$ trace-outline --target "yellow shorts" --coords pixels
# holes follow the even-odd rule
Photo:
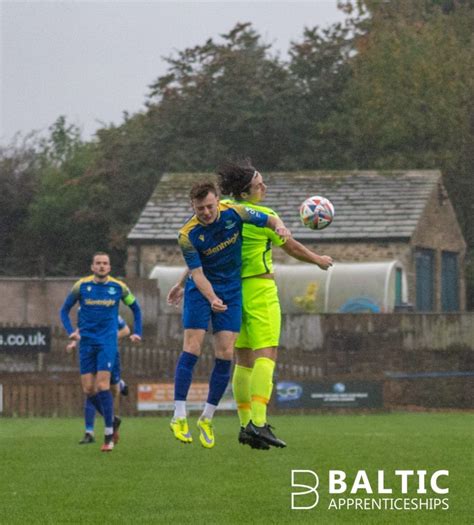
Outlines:
[[[271,347],[277,347],[279,344],[281,325],[281,312],[276,283],[273,279],[257,278],[243,278],[242,283],[243,313],[241,330],[238,338],[235,344],[236,348],[250,348],[254,350]]]

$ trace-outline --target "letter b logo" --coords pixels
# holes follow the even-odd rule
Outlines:
[[[319,487],[319,477],[314,471],[308,470],[291,470],[291,486],[301,488],[306,490],[299,492],[291,492],[291,510],[310,510],[317,506],[319,499],[319,495],[316,489]],[[296,502],[297,497],[300,497],[300,502],[302,496],[305,496],[309,494],[314,494],[311,498],[309,497],[303,498],[306,505],[297,505]],[[304,484],[299,481],[305,481],[313,484]],[[307,504],[312,501],[311,505]]]

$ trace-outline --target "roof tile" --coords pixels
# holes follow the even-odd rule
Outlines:
[[[385,172],[366,171],[340,172],[314,172],[268,173],[263,175],[268,187],[265,205],[275,209],[291,230],[295,238],[321,240],[379,238],[398,238],[411,236],[426,205],[429,196],[441,178],[440,171],[407,171]],[[213,176],[205,173],[175,173],[163,175],[137,223],[128,235],[129,240],[166,240],[176,238],[178,230],[192,214],[188,196],[191,185],[200,178]],[[335,208],[335,217],[331,226],[321,231],[313,231],[304,227],[299,220],[299,206],[306,198],[313,195],[321,195],[331,200]]]

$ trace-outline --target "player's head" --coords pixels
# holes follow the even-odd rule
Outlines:
[[[266,186],[263,182],[262,176],[251,163],[250,158],[240,163],[236,163],[228,161],[219,166],[217,170],[219,184],[222,194],[231,196],[237,200],[247,200],[251,202],[258,202],[264,199],[266,191]]]
[[[191,204],[198,220],[202,223],[206,225],[213,223],[216,219],[218,214],[219,198],[219,194],[216,186],[213,182],[207,181],[195,183],[191,188],[190,195]]]
[[[110,273],[111,269],[110,258],[108,254],[104,252],[97,252],[93,254],[91,264],[91,270],[96,278],[101,279],[105,279]]]

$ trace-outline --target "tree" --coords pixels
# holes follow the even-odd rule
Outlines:
[[[472,222],[474,155],[474,43],[472,28],[474,24],[474,5],[468,1],[447,0],[416,2],[404,0],[384,2],[368,0],[358,2],[359,12],[364,14],[358,23],[357,52],[352,60],[352,78],[345,93],[345,117],[339,120],[338,127],[349,126],[350,149],[358,168],[387,169],[440,169],[468,244],[472,248],[474,244],[474,230]],[[474,305],[474,281],[470,281],[471,306]]]
[[[24,241],[16,252],[18,257],[42,257],[47,274],[76,274],[84,271],[84,261],[88,261],[92,250],[105,247],[101,237],[106,229],[106,219],[94,209],[94,202],[89,186],[83,182],[87,179],[88,169],[94,156],[95,148],[93,143],[85,143],[81,140],[78,128],[73,125],[68,126],[64,117],[59,117],[50,128],[50,135],[41,141],[41,149],[39,153],[39,187],[36,195],[28,210],[28,219],[20,235]]]
[[[5,273],[17,273],[23,271],[27,261],[13,258],[20,242],[20,232],[28,216],[28,209],[34,199],[39,187],[39,175],[40,165],[38,151],[38,138],[35,133],[23,138],[17,136],[11,144],[0,148],[0,251],[1,255],[0,264],[0,272]]]
[[[268,52],[269,46],[262,43],[259,35],[247,24],[236,24],[233,30],[222,36],[222,43],[217,43],[210,39],[203,45],[181,51],[176,58],[168,58],[169,72],[152,83],[149,102],[150,131],[157,149],[162,153],[163,170],[192,170],[213,169],[224,157],[250,156],[258,166],[268,169],[278,167],[293,139],[288,123],[294,91],[288,73],[277,58],[271,57]]]
[[[294,133],[301,138],[294,149],[289,152],[295,167],[309,169],[345,169],[352,163],[346,147],[348,139],[346,126],[333,126],[334,121],[338,122],[345,110],[343,96],[351,76],[350,57],[353,47],[353,29],[350,24],[335,24],[324,30],[317,27],[304,29],[303,41],[291,43],[290,51],[290,59],[289,67],[296,90],[293,113],[299,117],[294,120]]]

